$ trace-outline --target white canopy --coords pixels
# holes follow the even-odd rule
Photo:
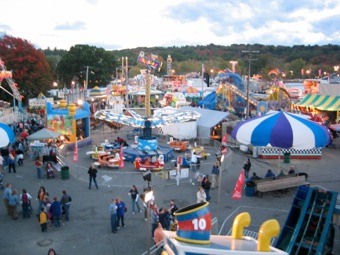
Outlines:
[[[54,139],[60,136],[61,134],[62,133],[52,131],[46,128],[44,128],[40,130],[27,137],[27,139],[32,140],[41,140],[50,139]]]

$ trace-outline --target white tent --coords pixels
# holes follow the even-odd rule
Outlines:
[[[50,139],[54,139],[60,136],[61,134],[62,133],[52,131],[46,128],[44,128],[40,130],[27,137],[27,139],[32,140],[41,140]]]
[[[177,139],[182,140],[191,139],[195,139],[197,136],[197,121],[187,121],[189,122],[175,123],[168,125],[166,125],[161,127],[162,133],[168,135],[172,136]]]
[[[210,139],[211,131],[212,128],[224,119],[230,114],[229,112],[225,112],[212,110],[207,109],[184,106],[184,107],[180,108],[180,110],[184,110],[186,111],[193,110],[201,114],[201,118],[197,121],[197,127],[198,137],[206,139]]]

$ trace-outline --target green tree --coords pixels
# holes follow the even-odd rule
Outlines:
[[[71,82],[76,80],[81,85],[85,84],[86,78],[86,71],[88,76],[88,88],[92,88],[95,86],[107,85],[111,81],[115,74],[116,69],[115,68],[119,66],[113,53],[97,47],[86,45],[75,45],[64,55],[63,55],[58,64],[57,69],[57,73],[59,81],[62,85],[68,87]]]
[[[53,76],[51,68],[43,52],[34,48],[34,46],[26,40],[5,35],[0,38],[0,57],[5,63],[7,70],[13,70],[12,75],[13,79],[17,83],[20,94],[24,96],[23,101],[23,105],[27,105],[28,99],[36,97],[40,92],[45,93],[52,87]],[[10,100],[10,96],[6,93],[1,93],[0,98],[6,100]],[[11,90],[6,82],[2,82],[2,86],[9,91]]]
[[[292,74],[293,78],[300,78],[302,77],[301,73],[301,69],[304,69],[306,66],[306,61],[300,58],[292,61],[288,64],[288,71],[291,72],[292,70]]]

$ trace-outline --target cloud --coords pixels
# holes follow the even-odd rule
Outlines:
[[[9,26],[5,24],[0,24],[0,31],[12,31],[12,28]]]
[[[43,0],[35,0],[34,6],[29,2],[18,0],[4,0],[8,9],[16,9],[15,15],[9,12],[2,12],[1,17],[0,31],[34,42],[44,48],[53,48],[68,49],[74,45],[87,43],[107,49],[124,49],[140,47],[202,45],[214,44],[219,45],[244,44],[260,44],[283,45],[289,46],[297,44],[325,44],[338,42],[340,37],[337,27],[340,13],[340,2],[336,0],[301,0],[297,1],[277,0],[266,1],[250,0],[212,0],[208,1],[198,0],[151,0],[145,1],[125,0],[120,2],[105,0],[60,0],[56,2],[47,2]],[[34,7],[38,5],[41,10],[38,16],[30,14]],[[19,4],[21,8],[15,8]]]
[[[86,26],[85,22],[79,21],[75,21],[77,22],[71,23],[73,24],[67,23],[61,25],[57,25],[55,28],[55,30],[86,30]]]

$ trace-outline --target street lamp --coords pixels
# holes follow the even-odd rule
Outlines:
[[[337,65],[338,66],[334,66],[334,71],[337,72],[339,71],[339,66]]]
[[[153,198],[153,190],[146,192],[144,198],[144,202],[146,203],[147,207],[147,220],[148,228],[147,233],[148,231],[147,238],[147,254],[150,255],[151,241],[151,232],[150,215],[150,203],[149,203]]]
[[[258,59],[251,59],[251,55],[252,53],[256,53],[257,54],[261,52],[259,51],[254,51],[248,50],[246,51],[242,51],[242,53],[248,53],[248,77],[247,82],[246,101],[246,114],[245,119],[248,119],[249,117],[250,110],[249,107],[249,90],[250,84],[251,66],[251,61],[254,61]]]

